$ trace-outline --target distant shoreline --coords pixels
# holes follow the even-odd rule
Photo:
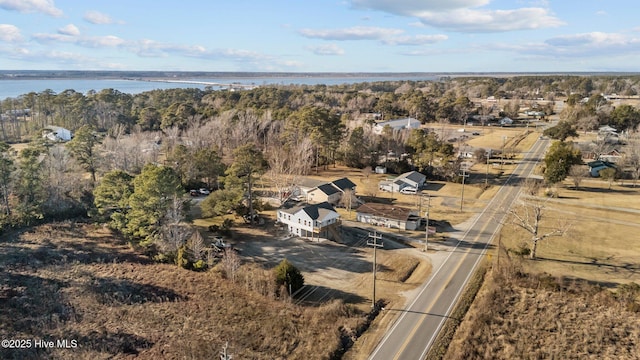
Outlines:
[[[0,70],[0,80],[54,80],[58,79],[133,80],[149,80],[188,79],[207,78],[211,79],[220,78],[249,78],[253,79],[313,77],[318,78],[328,77],[363,78],[405,77],[409,78],[432,77],[438,78],[455,77],[503,77],[526,76],[639,76],[640,72],[227,72],[175,71],[89,71],[67,70]]]

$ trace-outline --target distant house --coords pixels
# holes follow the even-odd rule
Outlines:
[[[421,220],[416,211],[388,204],[372,203],[365,203],[358,208],[356,214],[356,220],[360,222],[370,224],[376,226],[380,226],[388,228],[395,228],[405,230],[415,230],[419,228]]]
[[[356,184],[347,178],[345,177],[329,182],[312,179],[304,179],[300,181],[294,193],[299,199],[312,204],[326,202],[335,205],[339,202],[342,197],[342,195],[346,190],[350,190],[354,195],[356,191]]]
[[[375,123],[373,130],[375,134],[380,135],[383,133],[385,127],[389,126],[394,132],[399,131],[406,129],[419,129],[421,124],[419,120],[412,118],[405,118],[401,119],[398,119]]]
[[[502,126],[510,126],[512,125],[514,121],[510,118],[509,117],[505,117],[500,120],[499,123]]]
[[[383,191],[394,192],[398,192],[405,188],[412,188],[417,190],[421,189],[424,185],[426,180],[426,176],[418,172],[414,171],[410,171],[400,175],[394,179],[385,181],[381,181],[379,184],[379,189]]]
[[[615,164],[612,163],[607,161],[599,160],[595,160],[597,161],[588,162],[587,164],[589,168],[589,172],[592,177],[599,177],[600,175],[600,171],[601,171],[608,168],[616,168]]]
[[[72,134],[70,130],[61,127],[55,126],[48,126],[43,129],[43,138],[47,139],[51,141],[70,141],[72,138]]]
[[[332,205],[327,202],[316,204],[303,204],[287,209],[281,209],[277,211],[277,217],[279,222],[285,224],[291,234],[302,237],[320,238],[324,238],[337,241],[340,237],[337,228],[340,216],[335,210]]]

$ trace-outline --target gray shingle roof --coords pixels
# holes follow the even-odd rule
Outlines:
[[[338,188],[343,191],[347,189],[351,189],[356,187],[356,184],[352,182],[352,181],[345,177],[345,178],[338,179],[333,181],[332,184]]]
[[[335,210],[332,205],[327,202],[305,206],[302,210],[306,212],[312,220],[321,220],[329,214],[336,211]]]
[[[333,194],[338,193],[340,190],[331,184],[330,183],[328,184],[324,184],[317,187],[318,189],[324,193],[329,196]]]

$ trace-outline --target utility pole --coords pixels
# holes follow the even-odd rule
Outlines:
[[[488,151],[485,153],[486,159],[486,167],[485,184],[485,188],[488,184],[488,177],[489,167],[490,151]]]
[[[502,144],[501,161],[501,166],[500,170],[502,171],[503,170],[505,154],[505,142],[507,137],[506,136],[502,136],[503,143]]]
[[[226,342],[221,353],[220,358],[222,360],[232,360],[233,358],[233,356],[229,354],[227,354],[228,344],[228,342]]]
[[[376,270],[377,266],[376,249],[379,247],[383,247],[382,241],[379,242],[377,241],[382,239],[382,235],[378,235],[375,230],[373,234],[369,233],[369,238],[372,239],[367,242],[368,246],[373,246],[373,289],[372,304],[372,308],[375,308],[376,304]]]
[[[469,176],[470,175],[466,174],[467,169],[466,168],[462,168],[464,169],[461,169],[462,173],[460,176],[462,176],[462,188],[461,195],[460,210],[462,213],[463,208],[464,194],[465,178]]]
[[[428,250],[428,245],[429,225],[429,219],[430,199],[430,194],[427,194],[428,198],[427,207],[425,213],[426,220],[425,239],[425,246],[423,250],[425,252],[429,251]]]

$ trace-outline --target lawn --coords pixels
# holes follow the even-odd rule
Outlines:
[[[551,199],[547,202],[542,226],[548,228],[554,225],[558,218],[571,223],[568,234],[563,237],[554,237],[546,239],[539,244],[537,261],[525,261],[525,267],[531,272],[545,272],[553,275],[579,278],[600,283],[606,286],[614,286],[619,283],[640,282],[640,246],[638,234],[640,230],[639,216],[640,188],[633,188],[614,185],[611,191],[605,190],[606,185],[593,182],[588,190],[578,191],[560,187],[558,199]],[[501,241],[504,248],[516,249],[523,244],[528,244],[529,234],[512,226],[505,226],[502,231]]]

